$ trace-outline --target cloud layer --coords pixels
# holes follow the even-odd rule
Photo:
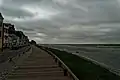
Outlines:
[[[0,10],[3,15],[5,19],[4,21],[14,23],[17,29],[18,30],[22,30],[25,34],[29,36],[30,39],[34,39],[35,40],[39,43],[50,43],[54,44],[59,43],[120,43],[120,17],[120,0],[0,0]]]

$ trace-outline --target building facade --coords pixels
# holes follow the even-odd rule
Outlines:
[[[5,48],[9,48],[10,49],[22,47],[28,45],[29,41],[28,37],[24,35],[25,34],[21,31],[16,31],[14,25],[13,25],[9,23],[5,23],[3,24],[4,28],[4,38],[3,45],[4,43],[3,47]]]
[[[11,47],[15,46],[17,38],[17,36],[15,34],[15,30],[14,25],[10,24],[9,26],[8,33],[9,34],[8,39],[8,44],[9,44],[8,48],[13,48]]]
[[[3,49],[3,48],[7,48],[12,49],[10,48],[14,49],[12,48],[17,48],[21,47],[26,46],[29,44],[29,40],[27,36],[25,36],[25,34],[21,31],[16,31],[14,25],[13,25],[10,23],[3,23],[4,18],[3,17],[1,13],[0,14],[0,51],[4,50]]]
[[[3,43],[3,47],[5,47],[5,48],[9,46],[9,27],[12,25],[9,23],[3,23],[3,26],[4,36],[3,40],[4,38]]]
[[[2,51],[3,47],[3,21],[4,19],[1,13],[0,14],[0,51]]]

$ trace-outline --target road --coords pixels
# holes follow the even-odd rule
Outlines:
[[[11,58],[16,56],[22,53],[26,50],[27,47],[22,47],[24,48],[21,48],[17,50],[4,50],[0,55],[0,63],[2,63],[6,61],[11,57]]]
[[[9,62],[9,57],[15,58],[19,58],[18,57],[17,55],[21,54],[27,50],[27,49],[31,47],[29,46],[25,47],[24,47],[17,50],[7,50],[3,52],[0,56],[0,80],[1,80],[2,76],[2,74],[4,74],[12,70],[12,67],[14,67],[15,63],[11,62]],[[14,62],[15,62],[15,61],[14,60]]]

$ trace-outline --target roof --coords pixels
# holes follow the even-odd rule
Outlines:
[[[8,23],[2,23],[6,26],[10,26],[12,24]]]
[[[1,13],[0,14],[0,18],[4,19]]]

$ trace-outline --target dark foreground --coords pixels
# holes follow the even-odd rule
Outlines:
[[[6,75],[5,80],[71,80],[68,76],[64,76],[64,72],[63,72],[62,68],[61,68],[57,65],[52,57],[53,56],[51,56],[46,52],[43,50],[41,50],[41,49],[34,46],[32,46],[32,51],[28,56],[22,63],[16,65],[19,67],[17,67],[10,73]]]
[[[89,45],[85,44],[53,44],[49,45],[42,45],[45,46],[61,50],[67,51],[67,52],[75,54],[81,57],[81,56],[84,57],[85,57],[100,64],[112,69],[113,69],[118,73],[120,74],[120,48],[119,44],[111,44],[113,45],[107,44],[100,44],[102,45],[96,44],[87,44]]]
[[[58,65],[55,62],[52,56],[48,54],[51,52],[60,58],[72,71],[79,79],[79,80],[116,80],[120,80],[120,76],[111,72],[107,69],[93,63],[92,62],[85,59],[81,58],[80,57],[67,52],[58,50],[52,48],[42,47],[44,46],[39,46],[37,44],[37,47],[33,46],[32,45],[31,51],[22,55],[26,55],[26,58],[24,58],[23,62],[17,63],[15,68],[9,73],[3,77],[3,79],[8,80],[70,80],[72,79],[68,76],[65,76],[64,73],[63,69]],[[77,80],[78,80],[78,79],[74,79]],[[38,46],[39,48],[37,48]]]
[[[51,51],[61,59],[73,72],[80,80],[120,80],[120,76],[117,75],[109,71],[108,69],[101,67],[100,66],[95,64],[90,61],[83,59],[77,56],[70,53],[68,53],[64,51],[56,50],[57,49],[47,48],[46,46],[46,50],[50,50]]]

